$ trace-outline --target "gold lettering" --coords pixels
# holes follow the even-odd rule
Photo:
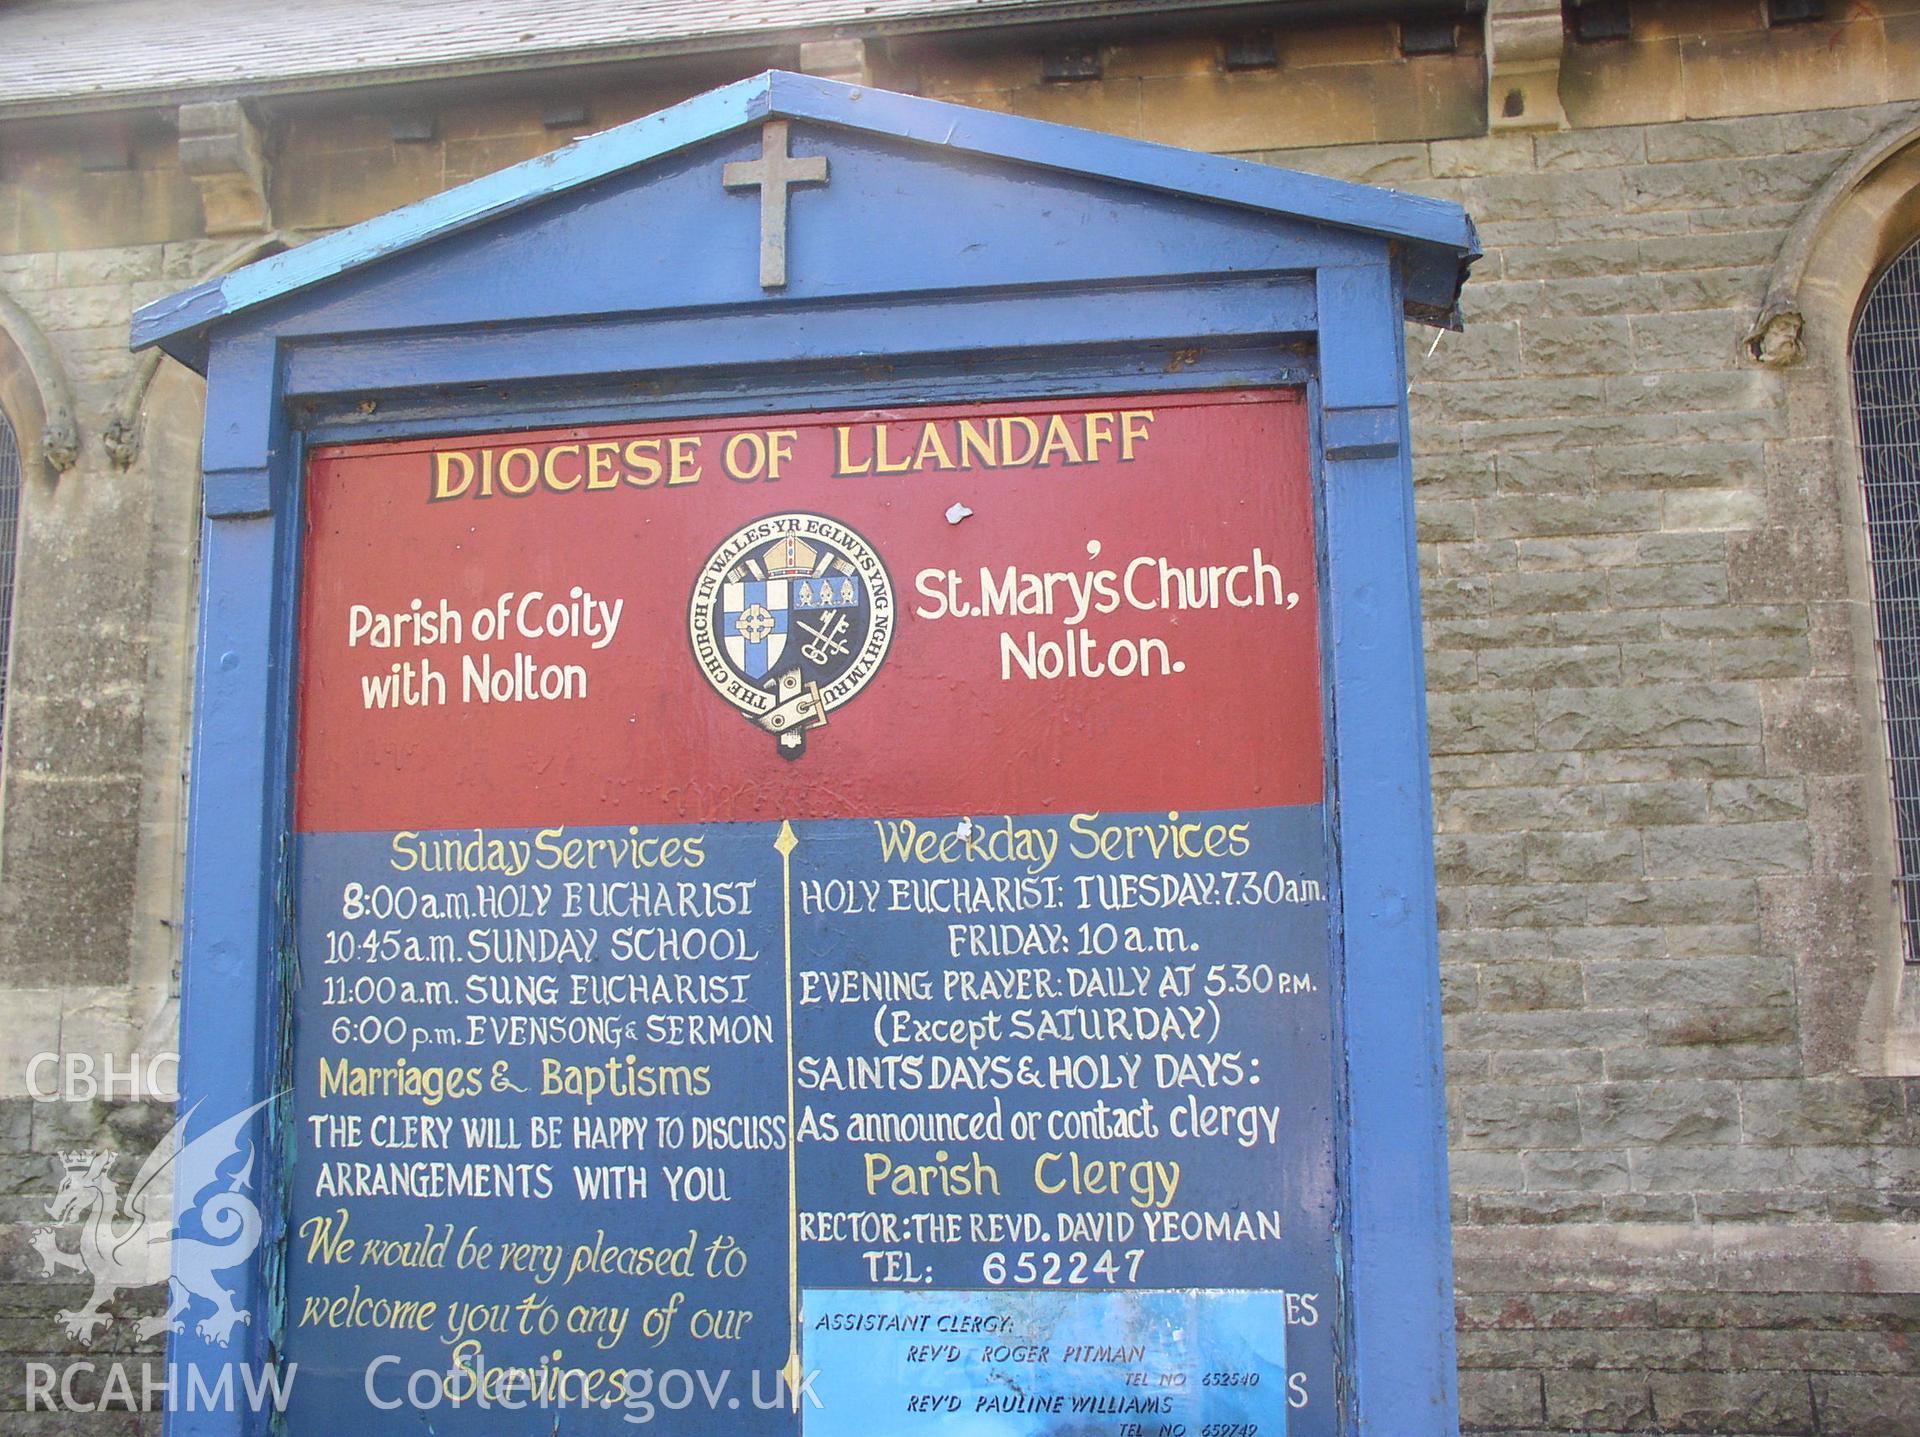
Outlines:
[[[873,425],[875,438],[874,451],[875,470],[879,473],[905,473],[913,467],[913,460],[905,457],[897,463],[889,463],[887,443],[889,436],[889,427],[885,423]]]
[[[620,447],[616,442],[599,441],[587,444],[587,469],[586,488],[590,491],[610,489],[618,485],[618,476],[615,469]]]
[[[432,500],[437,501],[455,498],[466,492],[472,483],[475,475],[475,466],[471,456],[461,451],[442,451],[435,454],[435,473]],[[457,464],[461,474],[457,486],[452,481],[452,471]]]
[[[871,471],[871,459],[864,461],[856,468],[852,464],[849,447],[849,441],[852,430],[851,426],[841,425],[836,427],[836,476],[843,476],[867,473]]]
[[[1003,467],[1013,468],[1022,467],[1032,464],[1040,448],[1040,430],[1035,421],[1024,416],[1007,416],[996,421],[1001,431],[1002,440],[1000,462]],[[1024,451],[1015,457],[1013,433],[1018,425],[1026,443]]]
[[[794,429],[782,429],[767,433],[768,449],[768,476],[770,480],[780,479],[782,462],[792,459],[798,431]]]
[[[530,493],[539,482],[539,460],[534,450],[527,448],[514,448],[506,451],[499,459],[499,483],[502,491],[512,496],[519,497]],[[516,459],[524,459],[526,475],[523,483],[517,484],[508,471]]]
[[[962,419],[959,423],[958,437],[961,467],[969,467],[976,462],[986,468],[998,468],[998,453],[994,438],[996,431],[991,422],[983,423]]]
[[[579,486],[585,475],[576,468],[571,479],[562,482],[556,475],[556,460],[562,455],[581,456],[581,445],[574,443],[551,446],[544,457],[543,476],[546,486],[555,492],[565,492]]]
[[[1114,442],[1113,429],[1114,416],[1112,412],[1097,411],[1087,413],[1084,417],[1086,440],[1086,457],[1089,462],[1097,462],[1102,444],[1110,445]]]
[[[1065,455],[1065,462],[1072,464],[1082,463],[1081,454],[1075,446],[1072,435],[1064,418],[1057,413],[1049,417],[1045,441],[1038,458],[1038,464],[1047,465],[1056,451]]]
[[[938,469],[949,470],[956,467],[941,437],[938,426],[932,422],[923,425],[921,441],[914,461],[915,470],[925,470],[930,464]]]
[[[635,487],[650,487],[659,482],[665,469],[659,457],[663,442],[656,437],[631,440],[626,446],[624,458],[630,472],[624,476],[627,483]]]
[[[697,482],[701,477],[702,472],[697,462],[701,436],[673,436],[670,441],[671,466],[667,482],[670,487]]]
[[[742,431],[731,436],[724,447],[723,463],[729,477],[738,480],[750,480],[758,477],[766,464],[766,445],[761,435],[751,431]],[[741,452],[744,448],[746,455],[743,459]]]

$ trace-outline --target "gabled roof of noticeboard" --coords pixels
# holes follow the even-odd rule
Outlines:
[[[210,327],[273,301],[338,279],[359,268],[460,233],[705,141],[772,118],[815,122],[1241,209],[1387,237],[1448,263],[1420,268],[1451,276],[1451,293],[1408,296],[1422,317],[1450,312],[1480,245],[1465,211],[1449,202],[1020,117],[781,71],[767,71],[323,237],[148,304],[132,316],[134,349],[157,346],[193,368],[204,370]]]

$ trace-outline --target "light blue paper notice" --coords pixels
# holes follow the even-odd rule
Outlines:
[[[879,1437],[912,1431],[954,1437],[1286,1437],[1288,1382],[1285,1360],[1285,1298],[1278,1292],[1188,1290],[1046,1291],[809,1290],[803,1295],[803,1366],[813,1375],[812,1400],[802,1401],[805,1437]]]

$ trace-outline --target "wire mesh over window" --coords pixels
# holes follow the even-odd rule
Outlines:
[[[7,695],[6,689],[15,581],[15,568],[21,499],[21,460],[17,436],[4,412],[0,412],[0,723],[4,723]]]
[[[1854,333],[1852,363],[1863,472],[1884,713],[1887,725],[1898,856],[1896,880],[1901,896],[1906,960],[1920,963],[1920,241],[1904,251],[1871,286]]]

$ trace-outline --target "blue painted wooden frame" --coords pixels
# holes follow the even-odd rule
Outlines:
[[[204,368],[207,332],[216,321],[331,280],[364,265],[561,197],[630,168],[679,152],[691,142],[775,117],[815,121],[849,131],[898,137],[958,155],[983,155],[1056,171],[1095,175],[1118,184],[1279,215],[1310,217],[1324,224],[1403,243],[1409,301],[1434,319],[1452,314],[1466,269],[1480,253],[1471,225],[1460,208],[1449,203],[1242,161],[773,70],[670,108],[201,284],[144,307],[133,320],[135,346],[160,345],[195,368]]]
[[[776,74],[729,88],[162,301],[135,316],[136,342],[159,345],[208,372],[202,581],[181,1015],[182,1103],[222,1118],[284,1088],[283,989],[292,961],[288,910],[292,711],[304,451],[309,443],[590,420],[1260,385],[1306,385],[1321,531],[1329,792],[1333,799],[1345,1124],[1339,1166],[1343,1227],[1345,1430],[1370,1437],[1439,1437],[1457,1429],[1429,777],[1402,318],[1446,313],[1477,247],[1456,207],[1007,117]],[[411,323],[383,314],[377,324],[327,305],[405,252],[430,269],[441,245],[775,114],[1131,189],[1324,227],[1325,242],[1282,269],[1209,268],[1203,255],[1172,277],[1025,281],[804,305],[768,299],[746,327],[738,304]],[[285,1216],[273,1184],[265,1238],[235,1297],[256,1315],[233,1349],[212,1348],[190,1329],[171,1344],[178,1369],[267,1360],[279,1322]],[[169,1413],[171,1437],[240,1437],[267,1424],[243,1411]],[[267,1109],[254,1136],[262,1152],[283,1151],[282,1112]]]

